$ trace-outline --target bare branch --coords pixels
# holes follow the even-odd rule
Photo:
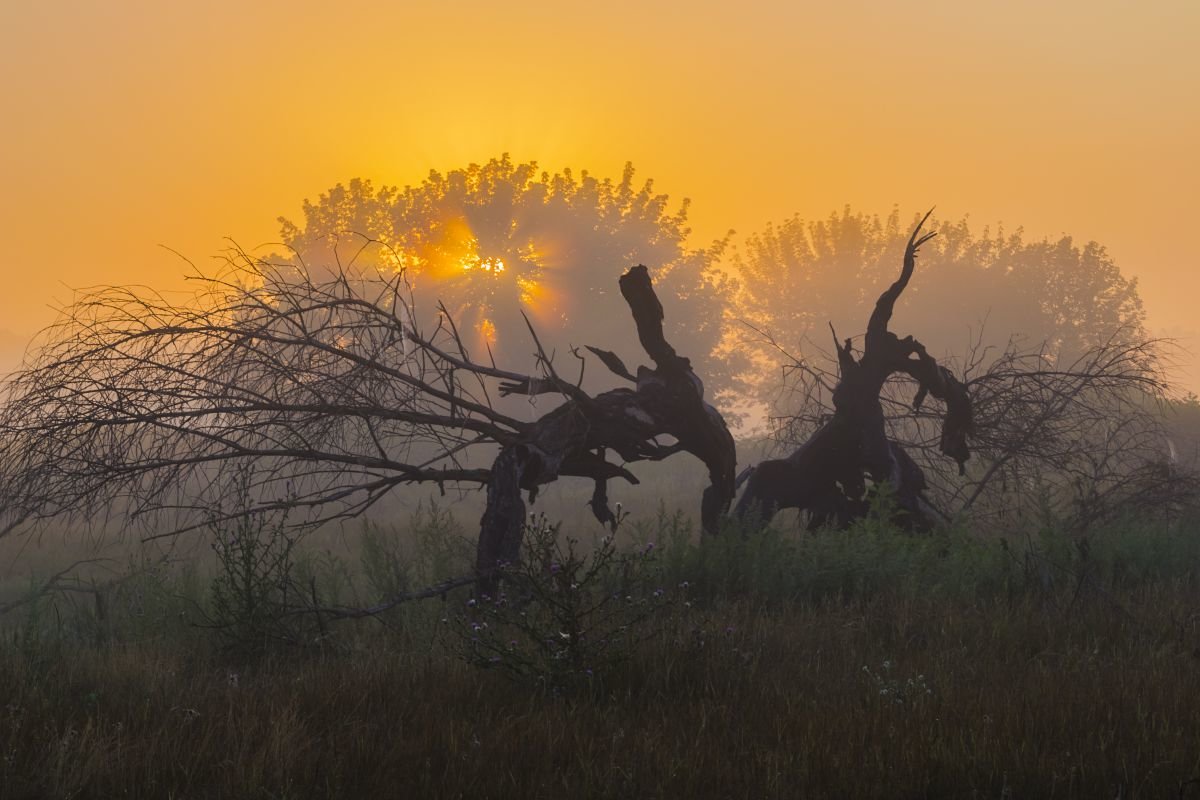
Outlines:
[[[400,484],[423,483],[487,486],[488,506],[481,523],[478,575],[486,576],[517,553],[524,516],[523,493],[567,475],[594,481],[593,508],[599,520],[610,522],[605,484],[614,477],[637,483],[631,471],[604,458],[610,448],[628,463],[690,452],[708,464],[713,485],[701,506],[709,530],[733,496],[734,447],[722,417],[703,398],[703,383],[663,337],[661,308],[645,267],[634,267],[621,278],[621,289],[657,369],[638,368],[635,389],[616,389],[594,397],[560,376],[527,316],[540,375],[528,375],[473,360],[445,306],[432,333],[417,330],[415,302],[401,274],[391,277],[350,271],[360,249],[346,266],[319,281],[300,263],[275,264],[235,250],[221,273],[195,277],[197,297],[183,305],[148,291],[113,288],[95,290],[81,297],[51,334],[49,347],[8,385],[0,422],[0,469],[5,530],[57,517],[92,523],[113,513],[140,526],[146,538],[167,537],[266,511],[284,511],[290,527],[306,527],[362,514]],[[491,399],[498,395],[557,393],[564,402],[532,423],[519,421]],[[230,503],[229,481],[252,466],[248,502]],[[609,367],[632,378],[619,358],[592,348]],[[664,434],[676,439],[671,447],[657,443]]]

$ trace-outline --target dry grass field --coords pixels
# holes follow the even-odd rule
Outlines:
[[[451,630],[470,607],[466,590],[355,622],[305,623],[311,645],[268,645],[248,655],[196,623],[212,580],[191,572],[131,582],[113,595],[104,621],[84,601],[42,601],[7,616],[0,664],[0,796],[5,798],[600,797],[967,797],[1200,798],[1200,538],[1191,522],[1164,531],[1125,526],[1094,533],[1085,548],[1045,531],[1017,546],[956,533],[917,538],[867,524],[845,534],[804,535],[772,532],[699,543],[682,517],[663,514],[634,527],[621,552],[638,552],[645,586],[668,586],[671,598],[646,616],[615,665],[569,683],[520,679],[472,664]],[[601,576],[577,591],[605,593],[610,587]],[[410,548],[414,565],[429,560]]]

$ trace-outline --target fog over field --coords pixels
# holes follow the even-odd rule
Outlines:
[[[6,3],[0,13],[0,736],[0,798],[387,798],[1200,797],[1200,332],[1194,222],[1200,218],[1200,5],[1192,0],[809,2],[379,2],[124,0],[120,3]]]

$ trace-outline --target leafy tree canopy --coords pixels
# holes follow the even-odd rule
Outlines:
[[[432,316],[441,302],[477,355],[490,348],[498,363],[518,368],[524,358],[532,363],[534,347],[521,314],[528,315],[547,351],[557,350],[556,364],[563,374],[573,374],[575,363],[567,348],[595,344],[637,362],[640,348],[615,289],[618,275],[638,262],[655,269],[656,285],[666,313],[666,333],[694,363],[712,395],[730,387],[733,357],[714,354],[724,329],[732,285],[715,267],[725,242],[698,249],[688,247],[687,200],[672,211],[667,195],[655,193],[652,180],[636,186],[633,165],[627,165],[619,182],[568,169],[555,174],[539,170],[537,163],[515,163],[507,156],[445,173],[432,172],[418,187],[376,187],[367,180],[336,186],[305,206],[301,224],[281,219],[283,240],[311,270],[322,265],[363,266],[390,274],[403,268],[424,314]],[[585,378],[593,389],[612,384],[604,368],[589,368]]]
[[[1027,241],[1021,229],[973,232],[965,218],[953,223],[932,218],[927,225],[939,235],[922,248],[917,266],[918,278],[900,300],[895,311],[904,328],[928,346],[931,352],[964,355],[972,339],[983,335],[983,344],[1002,346],[1015,334],[1034,344],[1044,342],[1062,361],[1110,341],[1117,330],[1131,340],[1144,337],[1144,312],[1135,280],[1124,277],[1104,247],[1092,241],[1081,246],[1068,236],[1053,240]],[[846,208],[820,221],[806,221],[797,216],[748,237],[730,258],[741,281],[735,314],[761,331],[769,332],[779,346],[795,351],[817,347],[831,351],[829,323],[843,336],[858,335],[880,290],[890,282],[916,216],[902,224],[898,208],[885,219]],[[746,383],[763,392],[778,384],[778,370],[762,368],[762,361]],[[757,343],[763,361],[772,358],[759,333],[747,330],[737,338],[744,343]]]

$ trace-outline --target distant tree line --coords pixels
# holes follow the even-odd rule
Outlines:
[[[706,532],[716,532],[737,491],[736,452],[724,417],[757,405],[770,409],[771,434],[794,454],[744,480],[761,508],[800,507],[815,525],[844,524],[869,509],[873,488],[889,483],[915,528],[971,514],[990,519],[1012,507],[1063,510],[1080,530],[1129,508],[1172,512],[1195,491],[1179,465],[1159,409],[1168,398],[1159,344],[1147,338],[1138,290],[1097,243],[1025,241],[1020,231],[973,234],[967,223],[840,212],[815,223],[793,218],[731,246],[729,238],[698,249],[688,244],[687,203],[672,213],[649,181],[637,187],[629,166],[618,183],[564,170],[555,175],[504,158],[439,175],[401,191],[355,180],[305,205],[303,225],[282,221],[286,252],[262,256],[234,249],[222,271],[200,276],[201,290],[190,304],[129,288],[103,288],[80,297],[8,386],[0,414],[0,534],[54,518],[101,519],[115,509],[164,536],[250,514],[284,511],[301,527],[363,514],[397,486],[414,483],[484,487],[489,503],[481,525],[479,570],[518,552],[526,499],[562,476],[591,480],[596,518],[609,523],[608,481],[638,482],[628,465],[687,452],[708,466],[710,485],[699,505]],[[251,503],[226,508],[232,480],[249,487]],[[826,484],[815,504],[791,484],[820,479]]]
[[[921,250],[921,278],[898,302],[896,312],[906,327],[937,355],[962,358],[980,346],[1004,349],[1013,337],[1061,362],[1069,362],[1118,335],[1127,342],[1145,338],[1145,314],[1135,279],[1125,277],[1102,245],[1092,242],[1080,246],[1068,235],[1055,240],[1027,241],[1021,229],[1008,233],[1002,228],[974,233],[966,218],[950,223],[933,217],[928,225],[939,233]],[[806,221],[796,216],[748,237],[726,259],[739,278],[739,290],[732,313],[743,325],[730,330],[737,347],[752,350],[758,367],[744,374],[743,386],[761,398],[778,398],[780,348],[792,353],[830,351],[830,326],[846,335],[857,335],[875,300],[875,288],[890,281],[916,217],[904,218],[896,208],[885,219],[846,208],[822,220]]]
[[[637,262],[656,266],[655,284],[665,306],[667,336],[686,343],[712,396],[728,405],[739,396],[778,401],[780,355],[768,339],[790,352],[829,350],[829,327],[856,336],[875,299],[875,288],[891,280],[917,213],[907,216],[895,208],[885,217],[846,208],[817,221],[793,217],[739,239],[731,236],[698,248],[688,242],[687,201],[672,209],[667,195],[654,192],[653,181],[637,182],[630,164],[618,182],[568,170],[556,174],[505,157],[443,174],[434,171],[417,187],[377,187],[364,179],[336,186],[305,205],[301,223],[281,219],[283,242],[310,267],[356,264],[390,272],[404,267],[431,316],[441,301],[478,346],[533,361],[520,312],[530,314],[547,346],[565,354],[569,346],[607,340],[615,352],[635,356],[640,350],[630,331],[615,330],[605,301],[623,267]],[[1075,358],[1119,332],[1130,340],[1145,336],[1145,315],[1135,279],[1126,277],[1102,245],[1070,238],[1028,240],[1022,229],[974,228],[966,217],[949,223],[934,216],[928,224],[939,233],[922,251],[922,280],[901,298],[896,311],[907,327],[940,357],[964,356],[969,346],[1004,347],[1014,335],[1063,359]],[[365,238],[387,246],[363,248]],[[487,268],[503,262],[503,276]]]

